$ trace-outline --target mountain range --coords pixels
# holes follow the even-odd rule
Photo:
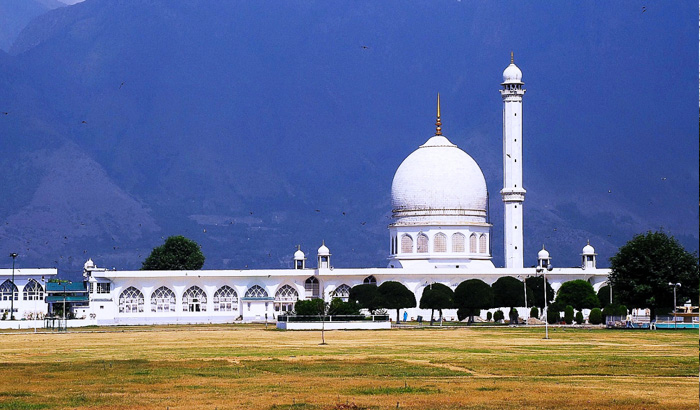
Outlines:
[[[698,249],[698,157],[694,23],[687,3],[660,4],[642,15],[627,2],[608,6],[603,15],[591,4],[563,7],[471,2],[248,2],[168,0],[89,0],[63,8],[46,0],[47,7],[24,25],[0,59],[0,246],[5,253],[18,252],[21,266],[56,267],[67,277],[77,277],[88,256],[100,266],[137,270],[145,256],[168,235],[182,234],[198,242],[207,258],[205,268],[269,268],[291,266],[291,255],[299,244],[311,259],[323,240],[332,249],[334,266],[385,266],[388,249],[392,175],[403,159],[434,133],[435,93],[442,93],[443,130],[448,138],[474,157],[485,174],[489,190],[494,262],[502,267],[502,162],[500,76],[513,49],[527,90],[524,106],[525,250],[531,265],[543,243],[560,266],[576,266],[587,239],[597,248],[601,267],[634,233],[662,229],[674,235],[691,251]]]

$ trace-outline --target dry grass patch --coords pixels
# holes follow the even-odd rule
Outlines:
[[[575,407],[579,409],[676,409],[697,408],[698,368],[697,333],[690,331],[665,332],[564,330],[551,331],[551,340],[542,340],[542,329],[512,328],[469,328],[375,331],[335,331],[326,333],[327,346],[319,346],[320,332],[280,332],[256,327],[216,326],[109,328],[98,332],[57,334],[8,334],[0,336],[0,409],[233,409],[393,409],[397,407],[412,409],[555,409]]]

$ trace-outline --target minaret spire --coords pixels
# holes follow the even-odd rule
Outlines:
[[[511,51],[510,56],[510,64],[514,64],[514,55],[513,51]]]
[[[435,124],[436,126],[436,134],[434,134],[438,136],[442,135],[441,130],[441,124],[440,103],[440,95],[438,91],[437,98],[437,119]]]

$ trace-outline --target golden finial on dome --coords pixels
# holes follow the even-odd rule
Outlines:
[[[511,59],[510,63],[513,64],[514,64],[514,55],[513,51],[511,51],[510,56],[510,61]]]
[[[438,92],[437,97],[437,119],[435,124],[436,126],[436,134],[434,135],[442,135],[441,131],[440,106],[440,95]]]

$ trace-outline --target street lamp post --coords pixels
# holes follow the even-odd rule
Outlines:
[[[673,287],[673,292],[674,298],[673,309],[674,325],[674,329],[678,328],[677,327],[677,325],[676,310],[677,310],[676,305],[676,289],[677,287],[681,287],[681,283],[674,283],[670,282],[668,285]]]
[[[10,320],[15,320],[14,311],[14,302],[16,285],[15,284],[15,263],[16,257],[19,255],[16,253],[12,253],[11,252],[10,257],[12,257],[13,262],[12,269],[12,283],[13,287],[11,290],[12,294],[11,295],[11,311]]]
[[[548,264],[545,271],[545,268],[539,265],[536,269],[537,272],[542,272],[543,274],[544,309],[545,325],[545,339],[549,339],[548,334],[548,309],[547,290],[546,271],[552,271],[553,268],[551,264]]]

